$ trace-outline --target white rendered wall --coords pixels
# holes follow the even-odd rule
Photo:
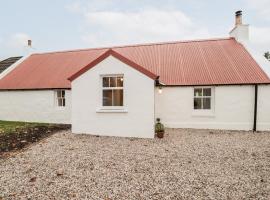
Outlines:
[[[261,85],[259,86],[258,87],[258,109],[257,114],[258,112],[257,121],[257,130],[270,130],[270,85]]]
[[[71,124],[71,91],[66,89],[66,107],[60,108],[55,105],[55,94],[54,90],[23,90],[21,91],[0,91],[0,120],[17,121],[33,122],[56,123]]]
[[[197,114],[193,109],[193,87],[164,87],[161,95],[156,91],[155,108],[156,110],[155,117],[160,117],[162,122],[168,127],[177,128],[191,128],[214,129],[243,130],[252,130],[253,126],[254,112],[254,86],[218,86],[214,88],[213,108],[212,112]],[[258,129],[266,129],[270,130],[270,86],[259,86],[258,118]]]
[[[109,57],[86,72],[72,82],[72,133],[84,133],[97,135],[116,136],[131,137],[154,138],[154,81],[145,75],[111,56]],[[122,74],[124,75],[124,105],[126,112],[100,112],[101,104],[102,106],[101,85],[101,75]]]
[[[245,43],[248,41],[249,41],[249,25],[245,25],[241,24],[242,25],[238,25],[235,27],[233,29],[229,34],[230,34],[230,37],[234,37],[238,42]]]

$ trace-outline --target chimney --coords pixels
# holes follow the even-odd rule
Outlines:
[[[243,11],[239,10],[235,12],[235,26],[230,32],[230,37],[234,37],[237,41],[241,43],[245,43],[248,42],[249,38],[249,25],[247,24],[243,24],[242,19],[242,12]]]
[[[32,46],[32,40],[28,39],[27,44],[27,46],[31,48]]]
[[[33,48],[32,40],[30,39],[28,39],[26,44],[28,44],[23,47],[23,51],[22,55],[25,55],[23,56],[28,55],[29,55],[33,53],[35,49],[36,48]]]

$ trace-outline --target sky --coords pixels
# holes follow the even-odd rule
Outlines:
[[[32,52],[44,52],[110,46],[144,43],[160,42],[210,38],[227,37],[229,32],[234,26],[234,12],[238,10],[243,10],[243,22],[250,25],[250,42],[255,46],[258,53],[263,54],[263,52],[270,51],[270,0],[225,0],[221,1],[213,0],[59,0],[55,1],[51,0],[10,0],[1,2],[0,13],[0,60],[12,56],[24,55],[28,52],[27,47],[27,40],[31,39],[33,43],[33,47]]]

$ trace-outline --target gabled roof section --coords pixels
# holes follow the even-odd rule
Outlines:
[[[108,50],[97,58],[87,65],[74,74],[67,79],[71,81],[73,81],[74,80],[87,71],[98,64],[102,61],[106,59],[107,57],[112,56],[116,58],[122,62],[139,71],[147,76],[152,79],[156,80],[158,77],[158,76],[152,73],[145,68],[132,61],[124,56],[118,53],[111,49]]]
[[[0,79],[0,90],[33,89],[42,89],[71,88],[71,82],[67,79],[81,71],[96,60],[111,53],[118,56],[123,62],[127,62],[135,68],[151,77],[159,76],[159,80],[162,84],[172,86],[218,85],[253,84],[259,84],[270,83],[270,79],[244,47],[233,38],[222,38],[220,39],[214,39],[172,42],[166,43],[145,44],[104,48],[99,48],[78,50],[57,52],[34,54],[27,58],[6,75]]]
[[[15,63],[20,59],[22,58],[22,56],[19,56],[15,57],[10,57],[4,60],[0,61],[0,74],[8,68]]]

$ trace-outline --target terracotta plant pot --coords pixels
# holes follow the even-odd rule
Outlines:
[[[156,134],[158,138],[163,138],[164,136],[164,132],[157,132]]]

